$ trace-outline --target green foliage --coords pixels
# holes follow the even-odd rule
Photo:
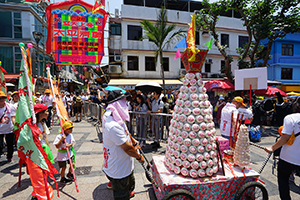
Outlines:
[[[216,30],[216,25],[221,14],[229,10],[233,9],[241,15],[243,23],[247,31],[249,38],[248,42],[244,47],[236,49],[239,54],[238,63],[240,69],[261,66],[267,66],[267,63],[270,58],[270,54],[273,42],[278,38],[284,38],[287,34],[292,33],[300,32],[300,0],[222,0],[212,3],[208,3],[208,0],[204,0],[203,3],[204,8],[197,13],[196,20],[198,30],[208,30],[213,37],[215,45],[226,60],[228,56],[224,50],[226,47],[220,45],[218,32]],[[222,71],[228,71],[230,63],[228,63]],[[265,44],[261,43],[263,42],[268,42]]]
[[[165,86],[163,65],[163,50],[164,50],[168,49],[173,42],[175,40],[179,40],[178,41],[183,37],[186,32],[186,30],[179,28],[181,29],[176,30],[176,24],[174,24],[168,25],[167,12],[167,10],[163,7],[162,7],[157,16],[157,20],[155,24],[147,20],[143,19],[140,23],[145,31],[145,35],[141,38],[144,39],[149,39],[149,41],[155,44],[157,48],[155,52],[155,62],[157,62],[158,58],[159,57],[160,57],[160,61],[162,73],[163,84],[163,88],[165,91]]]
[[[224,58],[225,60],[225,66],[221,68],[221,72],[224,73],[230,82],[233,82],[233,78],[232,76],[230,64],[233,60],[231,56],[229,56],[227,52],[224,50],[228,47],[225,45],[222,46],[219,40],[219,33],[217,32],[216,25],[219,19],[219,17],[222,13],[226,12],[231,9],[233,9],[228,5],[231,5],[230,0],[222,0],[218,2],[210,3],[209,4],[208,0],[204,0],[202,4],[204,8],[197,12],[196,19],[196,29],[199,30],[207,30],[211,34],[214,39],[214,44],[218,49]]]
[[[270,54],[273,42],[278,38],[282,38],[291,33],[295,33],[300,31],[300,14],[299,16],[300,6],[299,8],[300,0],[234,0],[231,7],[241,14],[244,25],[247,29],[250,41],[254,41],[249,45],[243,47],[244,51],[238,50],[241,56],[239,58],[240,68],[243,68],[245,63],[250,67],[255,67],[261,64],[255,60],[258,58],[263,59],[262,66],[266,66],[268,61],[270,58]],[[261,53],[262,49],[261,45],[263,40],[268,40],[265,51]],[[251,61],[246,61],[247,57]]]

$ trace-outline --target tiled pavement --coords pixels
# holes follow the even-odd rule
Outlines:
[[[55,195],[54,199],[61,199],[65,200],[72,199],[80,199],[88,200],[92,199],[99,200],[113,200],[112,191],[106,189],[107,179],[102,171],[103,159],[102,144],[99,142],[95,128],[90,123],[83,121],[79,123],[76,123],[73,134],[77,143],[74,147],[76,152],[76,163],[77,169],[76,173],[78,182],[79,193],[76,192],[75,184],[67,185],[63,187],[60,187],[60,197],[58,198],[55,191]],[[29,177],[25,172],[25,168],[22,168],[22,178],[21,187],[18,187],[18,175],[19,171],[17,154],[15,151],[14,156],[14,162],[7,165],[5,157],[0,158],[0,199],[9,200],[23,199],[27,200],[31,199],[31,195],[32,189]],[[146,178],[143,170],[139,163],[135,161],[136,195],[132,200],[145,200],[149,199],[154,200],[156,199],[151,185]],[[262,181],[266,183],[266,187],[268,191],[270,199],[275,200],[279,199],[277,185],[277,180],[276,176],[272,174],[272,168],[273,160],[271,158],[261,175]],[[259,170],[267,155],[264,151],[254,147],[251,147],[252,157],[251,155],[252,163],[251,167],[256,170]],[[275,139],[276,129],[271,127],[267,127],[264,132],[264,136],[260,144],[267,146],[273,144]],[[300,199],[300,191],[299,186],[300,182],[300,178],[296,177],[295,184],[290,183],[292,199]],[[157,150],[158,151],[152,150],[149,145],[145,150],[146,155],[150,160],[153,155],[164,155],[165,145]],[[51,148],[54,156],[56,156],[57,150],[52,144],[58,132],[58,127],[54,126],[48,138],[51,144]],[[56,175],[56,180],[59,181],[59,175]],[[50,182],[55,190],[55,187],[52,181]],[[57,164],[54,165],[57,169]]]

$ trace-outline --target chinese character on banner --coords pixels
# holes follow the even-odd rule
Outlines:
[[[85,31],[81,30],[79,33],[79,37],[84,38],[89,38],[90,34],[90,31]]]
[[[92,31],[92,38],[101,38],[102,36],[102,32],[98,31]]]
[[[52,30],[54,31],[54,36],[60,36],[64,37],[65,35],[65,30],[63,29],[56,29]]]
[[[71,30],[67,30],[67,37],[78,37],[78,30],[72,30],[74,29]]]

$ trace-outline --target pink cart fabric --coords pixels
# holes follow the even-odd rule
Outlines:
[[[174,173],[167,168],[164,163],[165,156],[153,156],[153,177],[161,191],[160,193],[154,186],[155,193],[158,200],[161,200],[165,195],[171,191],[178,189],[185,189],[193,193],[196,199],[204,199],[208,200],[223,199],[234,199],[234,196],[238,189],[247,182],[254,181],[259,177],[259,174],[255,171],[247,168],[244,170],[245,178],[239,166],[232,167],[236,177],[232,174],[228,165],[224,163],[225,173],[226,177],[222,175],[221,168],[217,174],[211,177],[200,178],[194,179],[189,177],[185,177]]]

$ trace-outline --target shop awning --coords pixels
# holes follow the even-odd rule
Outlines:
[[[4,74],[5,79],[17,79],[22,76],[19,74]]]
[[[131,90],[135,89],[135,85],[142,81],[152,81],[156,82],[161,85],[163,84],[163,83],[162,79],[111,79],[108,85],[121,87],[123,89],[127,90]],[[178,89],[182,84],[182,82],[177,79],[165,79],[166,90],[167,89]]]
[[[14,84],[10,83],[6,83],[7,88],[8,87],[11,87],[16,86]]]

